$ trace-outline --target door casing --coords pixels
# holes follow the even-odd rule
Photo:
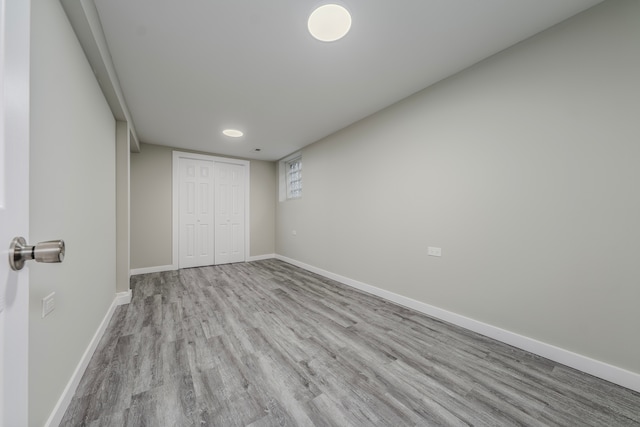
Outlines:
[[[20,235],[29,241],[29,173],[30,115],[30,0],[0,0],[0,89],[0,325],[0,426],[28,426],[29,270],[28,265],[19,271],[13,271],[9,268],[8,249],[12,239]]]

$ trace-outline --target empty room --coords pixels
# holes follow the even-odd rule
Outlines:
[[[640,426],[640,60],[640,3],[636,0],[343,0],[335,1],[1,0],[0,224],[4,243],[0,300],[0,426],[545,426]]]

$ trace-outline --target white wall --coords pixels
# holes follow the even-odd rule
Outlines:
[[[277,203],[276,252],[289,258],[493,325],[640,374],[640,341],[638,337],[640,289],[640,140],[640,2],[633,0],[611,0],[444,81],[303,150],[304,190],[303,199]],[[442,247],[442,258],[427,257],[427,246]]]
[[[67,243],[67,255],[62,265],[30,264],[30,308],[29,409],[30,425],[41,426],[47,420],[115,296],[115,121],[58,0],[32,0],[31,118],[30,233],[32,242],[62,238]],[[41,299],[51,292],[56,292],[56,308],[47,318],[41,319]]]

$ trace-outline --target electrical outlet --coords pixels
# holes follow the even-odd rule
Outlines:
[[[46,317],[46,316],[54,310],[55,306],[55,292],[52,292],[52,293],[42,299],[42,318]]]
[[[442,249],[437,247],[428,247],[428,255],[431,256],[439,257],[442,256]]]
[[[296,236],[297,235],[297,231],[296,230],[292,230],[292,235]]]

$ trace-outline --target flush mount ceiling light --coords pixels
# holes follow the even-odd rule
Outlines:
[[[242,131],[234,129],[224,129],[222,133],[226,136],[234,138],[238,138],[243,136],[244,135]]]
[[[315,9],[308,18],[308,29],[312,36],[321,41],[330,42],[338,40],[345,36],[351,28],[351,14],[343,7],[336,4],[326,4]]]

